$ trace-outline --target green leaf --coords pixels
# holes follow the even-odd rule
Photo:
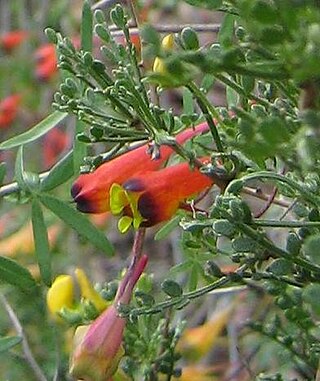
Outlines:
[[[47,177],[42,180],[41,185],[41,191],[49,191],[64,183],[74,174],[73,159],[73,151],[70,151],[57,163],[52,167]]]
[[[6,257],[0,256],[0,281],[16,286],[24,291],[29,291],[36,286],[36,283],[30,272],[25,268],[20,265],[15,261]]]
[[[48,235],[40,203],[38,201],[35,197],[32,201],[32,221],[34,240],[35,246],[35,250],[42,280],[49,288],[51,285],[52,278],[51,267],[51,262]]]
[[[181,263],[178,264],[172,267],[171,267],[169,271],[172,276],[177,274],[182,273],[189,269],[193,266],[193,261],[189,260],[188,261]]]
[[[192,114],[194,111],[193,95],[189,89],[185,88],[183,91],[183,113],[186,114]]]
[[[185,2],[196,7],[214,10],[218,10],[221,6],[223,4],[223,0],[185,0]]]
[[[15,164],[15,178],[21,190],[26,190],[28,189],[25,183],[24,171],[23,154],[23,146],[20,146],[17,153]]]
[[[0,353],[8,351],[10,349],[18,344],[22,341],[22,337],[18,336],[8,336],[6,337],[0,337]]]
[[[0,163],[0,186],[3,182],[6,174],[6,164],[3,162],[4,163]]]
[[[234,28],[235,16],[231,14],[226,14],[221,25],[218,35],[218,41],[221,45],[223,47],[231,47],[233,38],[234,34]]]
[[[63,113],[59,111],[55,111],[32,128],[25,132],[19,135],[13,137],[5,141],[0,144],[0,150],[5,150],[9,149],[25,144],[29,143],[39,138],[45,134],[54,127],[66,117],[68,113]]]
[[[89,0],[85,0],[83,4],[82,13],[81,35],[81,49],[84,51],[92,52],[93,30],[93,16]]]
[[[66,224],[70,226],[86,239],[99,249],[109,255],[113,255],[114,249],[113,247],[101,231],[96,228],[85,216],[81,214],[72,207],[67,203],[60,200],[50,195],[40,194],[39,197],[40,201],[50,210],[66,223]]]
[[[307,238],[304,245],[304,250],[305,254],[311,262],[315,264],[320,265],[319,251],[320,239],[320,234],[316,234]]]
[[[20,146],[18,150],[15,165],[15,177],[20,189],[27,191],[31,191],[37,189],[39,185],[39,176],[36,174],[31,172],[27,172],[24,170],[23,149],[24,146]]]
[[[177,215],[159,229],[156,233],[154,238],[155,240],[159,240],[163,239],[169,235],[178,225],[179,227],[179,223],[182,217],[181,215]]]
[[[239,103],[239,95],[235,90],[228,86],[226,88],[226,95],[228,108],[237,107]]]

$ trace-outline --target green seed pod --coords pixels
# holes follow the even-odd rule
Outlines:
[[[195,50],[199,49],[200,43],[199,45],[199,40],[196,32],[190,27],[185,27],[181,32],[181,41],[183,45],[183,47],[187,50]]]
[[[169,296],[173,298],[175,297],[179,297],[182,295],[183,291],[180,285],[176,282],[172,280],[168,279],[167,279],[162,282],[161,287],[162,291],[166,293]]]

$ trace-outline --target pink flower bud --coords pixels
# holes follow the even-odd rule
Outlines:
[[[128,304],[131,298],[133,289],[144,269],[147,263],[147,256],[143,255],[138,262],[134,260],[121,282],[113,305],[108,308],[89,326],[80,326],[76,331],[74,339],[74,352],[71,359],[70,369],[70,373],[78,379],[86,381],[107,381],[116,371],[120,360],[124,353],[122,346],[123,333],[126,325],[126,320],[118,315],[117,308],[117,304]]]

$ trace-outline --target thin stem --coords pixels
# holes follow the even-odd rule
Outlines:
[[[241,178],[244,184],[247,182],[254,180],[269,179],[284,183],[285,184],[297,191],[305,198],[305,200],[317,207],[320,202],[320,198],[315,195],[304,187],[292,179],[276,173],[272,172],[264,171],[256,172],[245,176]],[[232,181],[225,190],[226,194],[228,193],[228,188],[232,185]]]
[[[261,209],[257,211],[254,215],[255,218],[259,218],[260,217],[267,212],[267,211],[271,206],[272,205],[278,191],[277,187],[274,187],[274,188],[268,198],[267,202]]]
[[[258,103],[264,106],[269,108],[271,105],[267,100],[260,98],[254,94],[252,93],[247,94],[241,86],[240,86],[235,82],[225,76],[221,74],[216,74],[215,77],[221,82],[227,86],[231,88],[239,94],[256,101]]]
[[[33,355],[22,326],[17,316],[7,300],[4,295],[0,295],[0,298],[9,317],[17,333],[22,339],[22,346],[25,360],[28,364],[34,373],[35,377],[38,381],[48,381],[48,380],[39,366],[35,359]]]
[[[258,219],[260,220],[253,220],[250,224],[250,225],[262,227],[266,227],[285,228],[290,228],[311,227],[320,227],[320,221],[282,221],[268,220],[264,220]]]
[[[242,190],[242,193],[244,193],[253,197],[258,198],[262,200],[267,201],[269,200],[270,195],[266,195],[256,189],[253,189],[248,187],[244,187]],[[282,200],[277,198],[275,198],[274,200],[273,198],[272,204],[278,205],[282,207],[286,208],[290,207],[291,203],[291,201]]]
[[[139,228],[135,234],[134,241],[132,249],[132,254],[136,261],[137,261],[141,258],[143,247],[146,230],[146,228]]]
[[[206,119],[217,148],[218,152],[225,152],[218,132],[213,119],[214,118],[223,126],[224,124],[218,111],[214,108],[200,89],[192,82],[186,86],[191,92],[195,97],[198,103],[200,108],[204,115]]]
[[[241,222],[236,221],[232,215],[223,208],[216,207],[216,210],[220,212],[221,217],[227,219],[237,227],[242,233],[251,238],[261,246],[268,250],[271,256],[278,258],[285,258],[290,262],[300,266],[320,276],[320,266],[312,263],[300,257],[294,257],[288,252],[276,246],[270,241],[262,234],[249,226]]]
[[[216,290],[234,281],[233,276],[234,274],[241,276],[242,272],[246,270],[247,266],[243,265],[234,273],[229,274],[224,276],[218,280],[208,285],[193,291],[185,293],[180,297],[172,298],[172,299],[161,302],[150,308],[145,308],[145,307],[133,309],[129,312],[136,316],[141,315],[146,315],[153,314],[161,312],[166,309],[183,304],[185,302],[187,303],[191,300],[202,296],[209,293],[217,292],[221,293],[233,291],[241,291],[246,288],[235,288],[235,287],[218,290]]]

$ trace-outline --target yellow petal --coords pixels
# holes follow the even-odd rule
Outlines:
[[[109,305],[94,288],[88,279],[85,273],[82,269],[77,268],[75,271],[75,274],[79,284],[82,297],[92,302],[97,309],[97,310],[101,312],[102,311]]]
[[[174,34],[171,33],[171,34],[165,36],[162,40],[161,45],[164,50],[172,50],[174,45]]]
[[[128,201],[127,196],[125,191],[120,184],[113,183],[110,189],[110,207],[111,213],[115,215],[120,214],[126,205],[128,205]]]
[[[118,228],[121,233],[126,233],[129,229],[133,221],[134,220],[130,217],[128,216],[124,216],[120,218],[118,222]]]
[[[161,58],[157,57],[156,57],[154,61],[153,68],[153,72],[159,73],[162,74],[166,73],[166,66],[164,62]]]
[[[60,310],[64,307],[71,308],[73,304],[74,289],[73,280],[70,275],[59,275],[55,280],[50,288],[47,293],[47,305],[49,310],[53,315],[57,315]]]

